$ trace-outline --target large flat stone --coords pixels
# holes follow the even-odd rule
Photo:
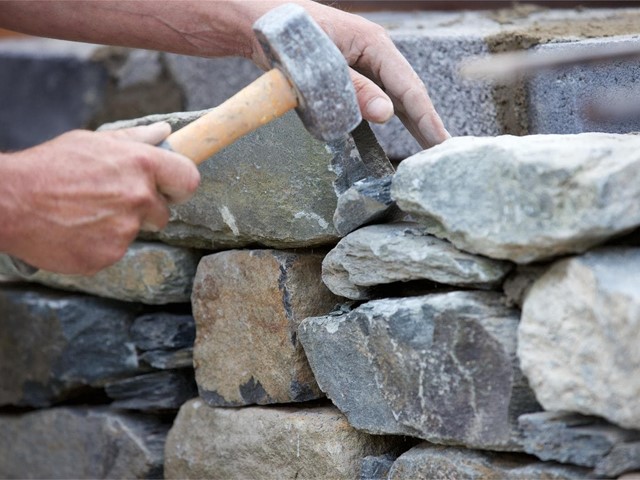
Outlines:
[[[626,428],[640,428],[640,407],[636,400],[640,394],[640,382],[636,373],[640,367],[640,352],[637,347],[640,295],[636,287],[640,281],[640,248],[611,247],[594,251],[558,262],[532,286],[525,300],[519,332],[518,354],[523,368],[539,401],[547,410],[576,412],[604,417],[611,422]]]
[[[117,413],[100,407],[88,408],[68,408],[64,407],[37,411],[16,415],[0,414],[0,478],[46,478],[50,479],[93,478],[116,479],[128,478],[135,479],[163,478],[163,447],[169,426],[151,417]]]
[[[200,399],[194,399],[182,407],[167,440],[165,467],[165,477],[171,479],[203,478],[214,479],[245,478],[277,479],[288,478],[311,479],[358,479],[363,458],[369,455],[379,455],[397,448],[399,440],[387,437],[367,435],[352,428],[341,413],[333,407],[313,407],[298,409],[287,407],[254,407],[239,409],[211,408]]]
[[[536,135],[523,137],[505,136],[494,138],[454,138],[401,162],[392,184],[392,194],[401,209],[418,218],[431,233],[449,240],[460,249],[496,258],[528,263],[563,254],[583,251],[611,237],[628,231],[640,224],[640,209],[636,200],[638,184],[633,179],[640,174],[640,136],[586,133],[575,135]]]
[[[517,450],[522,448],[517,419],[523,413],[535,411],[539,408],[518,366],[516,355],[516,336],[518,312],[502,305],[500,294],[491,292],[455,292],[408,298],[371,301],[346,314],[305,319],[299,330],[300,338],[319,385],[357,428],[374,433],[408,433],[435,443],[459,444],[482,449]]]
[[[101,387],[108,381],[134,375],[141,370],[129,330],[138,310],[130,305],[78,294],[64,294],[52,291],[22,288],[5,285],[0,290],[0,363],[0,405],[14,405],[42,407],[80,393],[88,387]]]
[[[106,394],[113,399],[112,408],[130,410],[155,412],[177,410],[187,401],[197,396],[197,389],[193,375],[193,368],[179,370],[155,372],[145,374],[108,383],[105,387]]]
[[[102,270],[93,276],[65,275],[40,270],[32,275],[20,275],[21,279],[38,283],[60,289],[79,291],[118,300],[151,304],[163,304],[189,302],[193,279],[201,253],[195,250],[148,242],[135,242],[130,247],[123,258],[113,265]],[[0,262],[0,273],[13,273],[6,269],[6,263]]]
[[[296,253],[268,250],[235,250],[205,256],[200,263],[194,284],[193,301],[193,313],[196,323],[196,338],[194,350],[194,362],[200,395],[209,404],[219,406],[294,402],[308,400],[322,396],[316,384],[297,336],[297,327],[304,318],[329,312],[340,301],[322,283],[320,276],[322,254]]]

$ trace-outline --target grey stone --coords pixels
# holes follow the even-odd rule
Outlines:
[[[188,314],[177,314],[162,312],[156,312],[146,314],[136,318],[131,328],[131,337],[137,348],[141,350],[165,350],[178,349],[192,347],[195,337],[195,323],[192,315]]]
[[[173,369],[193,367],[193,348],[183,348],[185,349],[173,350],[158,350],[146,351],[139,355],[139,360],[156,369]]]
[[[382,436],[371,436],[353,429],[339,411],[333,407],[319,406],[298,409],[290,407],[251,407],[239,409],[217,408],[208,407],[200,398],[185,404],[181,409],[168,436],[166,448],[165,475],[167,479],[205,478],[212,479],[246,478],[277,479],[288,478],[311,479],[351,479],[359,477],[362,459],[370,455],[380,455],[397,448],[398,440]]]
[[[390,195],[391,175],[383,178],[364,179],[356,182],[338,197],[336,209],[333,218],[333,224],[340,235],[345,235],[366,224],[374,222],[383,223],[396,217],[401,213],[397,208]]]
[[[194,380],[192,368],[183,370],[155,372],[141,375],[112,382],[106,384],[105,389],[107,395],[115,401],[111,404],[112,408],[129,410],[150,411],[178,410],[185,402],[197,396],[197,388]]]
[[[90,478],[119,479],[126,478],[137,479],[162,478],[163,464],[163,448],[169,426],[152,417],[113,412],[102,407],[86,408],[73,408],[64,407],[36,411],[16,415],[0,414],[0,478],[47,478],[51,479]]]
[[[381,156],[372,133],[365,122],[344,140],[324,144],[310,137],[295,114],[291,112],[281,118],[247,135],[199,166],[202,177],[200,188],[188,203],[172,207],[169,225],[157,236],[168,243],[201,248],[215,249],[232,248],[257,244],[279,248],[300,247],[334,243],[338,235],[332,223],[338,196],[356,181],[366,177],[381,177],[391,173],[393,168],[386,157]],[[185,125],[205,112],[151,116],[102,126],[107,129],[121,128],[166,120],[176,129]]]
[[[640,295],[636,287],[640,281],[640,248],[608,247],[558,262],[534,284],[525,300],[519,332],[518,356],[537,398],[547,411],[570,411],[603,417],[611,422],[626,428],[640,428],[640,407],[636,400],[640,394],[640,383],[636,374],[640,365],[640,352],[637,347]]]
[[[512,264],[466,253],[457,249],[450,243],[427,234],[424,227],[414,223],[401,222],[390,224],[372,225],[361,228],[344,237],[327,255],[323,261],[322,279],[333,293],[352,299],[365,299],[373,297],[370,287],[397,282],[405,282],[413,280],[427,280],[441,284],[471,288],[491,289],[499,285],[512,268]]]
[[[542,276],[550,266],[549,264],[530,264],[528,265],[518,265],[516,269],[507,276],[503,284],[503,291],[505,295],[505,301],[507,305],[520,308],[521,309],[524,303],[526,296],[536,280]]]
[[[3,333],[0,337],[0,405],[13,405],[41,407],[81,393],[89,387],[101,387],[108,381],[133,375],[141,372],[134,344],[129,335],[129,330],[135,317],[139,314],[135,306],[78,294],[65,294],[46,290],[4,285],[0,290],[0,329]]]
[[[371,301],[342,316],[330,316],[305,319],[299,330],[300,338],[319,385],[357,428],[372,432],[401,433],[411,431],[412,435],[435,443],[460,444],[476,448],[503,450],[521,450],[521,436],[517,423],[518,416],[539,409],[525,379],[519,369],[515,351],[518,313],[502,304],[500,295],[492,292],[453,292],[409,298]]]
[[[161,304],[189,302],[193,279],[201,253],[194,250],[148,242],[135,242],[130,247],[123,258],[113,265],[104,269],[92,276],[66,275],[39,270],[33,275],[20,275],[21,279],[65,290],[79,291],[117,300],[150,304]],[[6,266],[6,262],[0,261],[0,273],[11,273]]]
[[[234,250],[209,255],[202,259],[195,278],[192,304],[196,327],[196,339],[194,349],[194,362],[200,395],[209,405],[222,406],[299,402],[323,397],[314,379],[297,336],[298,325],[304,318],[329,312],[340,301],[322,283],[320,275],[322,255],[315,253],[299,253],[268,250]]]
[[[543,460],[550,460],[582,466],[591,467],[602,464],[614,447],[621,446],[626,443],[640,440],[640,432],[622,429],[596,417],[586,417],[581,415],[552,412],[538,412],[522,415],[519,419],[519,423],[523,430],[525,451]],[[636,468],[637,465],[626,470],[621,470],[618,474]]]
[[[626,443],[616,444],[609,453],[609,454],[597,463],[594,472],[595,475],[603,477],[614,477],[629,472],[631,473],[640,470],[640,441]]]
[[[401,208],[426,225],[431,233],[449,240],[460,249],[492,257],[527,263],[563,254],[583,251],[614,236],[630,231],[640,223],[640,211],[637,207],[634,178],[640,168],[640,136],[586,133],[575,135],[536,135],[523,137],[505,136],[494,138],[453,138],[440,145],[409,158],[401,163],[392,181],[392,196]]]
[[[397,458],[397,455],[385,454],[386,455],[374,456],[368,456],[364,458],[363,457],[360,475],[360,480],[386,480],[389,472],[394,462]]]
[[[588,470],[581,468],[541,462],[532,457],[520,454],[515,454],[484,452],[452,447],[436,446],[424,443],[413,448],[399,457],[393,465],[388,477],[389,480],[436,479],[456,479],[461,478],[473,480],[488,479],[507,479],[528,480],[532,479],[547,480],[581,480],[588,477]]]

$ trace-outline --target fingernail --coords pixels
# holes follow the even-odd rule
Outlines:
[[[382,123],[388,121],[393,115],[393,105],[390,100],[382,97],[376,97],[367,104],[366,109],[367,117],[372,121],[378,122]]]

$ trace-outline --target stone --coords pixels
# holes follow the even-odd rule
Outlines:
[[[636,182],[632,181],[640,168],[640,136],[596,133],[585,133],[576,135],[535,135],[522,137],[502,136],[495,138],[459,137],[451,139],[438,146],[420,153],[402,162],[393,178],[391,192],[399,207],[427,226],[429,232],[450,241],[460,249],[494,258],[511,260],[520,263],[530,263],[564,254],[581,252],[617,235],[630,231],[640,223],[640,212],[635,201]]]
[[[131,337],[136,346],[140,350],[169,350],[187,348],[192,347],[195,339],[195,322],[192,315],[188,314],[176,314],[164,312],[154,312],[141,315],[135,319],[131,328]]]
[[[634,442],[615,444],[609,454],[597,463],[594,470],[594,474],[601,477],[612,477],[620,475],[624,473],[631,476],[633,472],[640,472],[640,442],[636,441]]]
[[[104,269],[92,276],[66,275],[40,270],[31,275],[20,275],[21,279],[60,289],[79,291],[117,300],[150,304],[162,304],[188,302],[197,265],[202,253],[194,250],[148,242],[134,242],[120,261]],[[0,273],[12,273],[6,267],[6,262],[0,261]]]
[[[422,443],[400,456],[393,465],[387,479],[392,480],[411,480],[419,478],[430,479],[458,478],[471,479],[499,479],[504,478],[522,480],[538,479],[543,480],[567,480],[571,479],[580,480],[587,478],[589,471],[583,468],[541,462],[532,457],[520,454],[484,452],[452,447],[439,446]]]
[[[636,400],[640,394],[640,383],[636,374],[640,366],[640,351],[636,348],[640,321],[640,294],[636,288],[640,281],[640,248],[608,247],[557,262],[533,285],[524,303],[519,333],[518,355],[524,372],[543,408],[553,411],[567,411],[599,416],[625,428],[640,429],[640,407]]]
[[[390,197],[391,175],[383,178],[364,179],[356,182],[338,197],[336,209],[333,218],[333,224],[340,235],[345,235],[368,223],[383,223],[401,214]]]
[[[397,458],[397,456],[389,454],[377,456],[367,456],[362,460],[360,476],[360,480],[386,480],[389,472],[393,464]]]
[[[518,265],[516,269],[511,272],[505,279],[502,287],[505,295],[505,301],[507,305],[519,308],[521,309],[524,303],[526,297],[530,289],[534,284],[536,280],[540,278],[546,271],[549,267],[549,264],[530,264],[526,265]]]
[[[156,369],[176,369],[180,368],[193,367],[193,348],[183,348],[185,349],[173,350],[158,350],[146,351],[139,355],[139,360]]]
[[[550,460],[588,467],[593,467],[601,463],[615,447],[626,443],[640,440],[640,432],[622,429],[596,417],[588,417],[580,415],[555,412],[537,412],[523,415],[519,419],[519,423],[523,430],[525,451],[543,460]],[[622,473],[628,470],[622,470],[617,473]]]
[[[339,235],[332,224],[338,196],[358,180],[368,177],[383,177],[393,172],[392,166],[376,142],[372,132],[365,122],[345,139],[326,144],[312,138],[293,111],[279,119],[243,137],[217,154],[213,161],[206,161],[200,165],[201,183],[194,196],[185,204],[172,206],[170,222],[164,230],[153,237],[166,243],[196,248],[216,250],[258,245],[277,248],[307,247],[335,243]],[[207,112],[193,112],[152,116],[105,125],[101,129],[123,128],[167,120],[175,131]]]
[[[322,394],[316,384],[297,336],[298,325],[304,318],[329,312],[340,301],[322,283],[320,275],[322,255],[314,253],[298,253],[269,250],[233,250],[209,255],[202,259],[196,275],[192,300],[193,312],[196,324],[196,339],[194,349],[194,362],[200,395],[209,405],[218,406],[298,402],[319,398]]]
[[[139,314],[137,306],[79,294],[67,294],[31,287],[3,285],[0,289],[0,329],[3,333],[0,337],[0,405],[43,407],[80,394],[90,387],[101,387],[109,381],[137,374],[142,370],[138,361],[135,346],[130,337],[129,330],[134,319]]]
[[[361,228],[344,237],[327,255],[323,261],[322,277],[324,282],[333,293],[355,300],[372,298],[373,294],[371,287],[396,282],[405,282],[415,280],[426,280],[440,284],[471,288],[491,289],[498,286],[512,268],[511,263],[486,258],[461,251],[448,242],[427,234],[424,227],[416,223],[401,222],[390,224],[372,225]]]
[[[397,448],[397,439],[381,436],[371,436],[353,429],[337,409],[326,406],[312,406],[301,409],[290,407],[251,407],[239,409],[213,408],[208,406],[199,398],[186,403],[181,409],[168,436],[166,447],[165,476],[169,479],[205,478],[212,479],[247,478],[351,479],[359,477],[362,459],[370,455],[380,455]]]
[[[516,353],[516,332],[519,318],[518,312],[503,305],[500,293],[469,291],[426,295],[418,297],[370,301],[343,315],[308,318],[300,326],[299,335],[319,386],[356,428],[373,433],[409,434],[435,443],[463,445],[474,448],[502,450],[518,450],[522,448],[522,437],[516,420],[521,414],[540,410],[519,368]]]
[[[193,376],[193,369],[185,369],[177,371],[166,371],[149,373],[108,383],[105,387],[106,394],[115,401],[110,405],[116,409],[147,411],[156,411],[177,410],[187,401],[197,396],[197,388]]]
[[[138,479],[163,478],[163,447],[169,426],[152,417],[113,412],[103,407],[62,407],[17,414],[0,414],[0,429],[3,433],[0,437],[0,478],[34,478],[67,479],[73,478]]]

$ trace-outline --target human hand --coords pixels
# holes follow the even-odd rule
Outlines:
[[[115,131],[93,132],[78,130],[67,133],[33,148],[0,157],[0,169],[2,173],[0,211],[6,221],[0,236],[0,249],[38,268],[59,273],[90,275],[120,260],[141,229],[159,230],[166,226],[169,216],[168,204],[186,201],[193,194],[199,183],[199,172],[191,161],[179,154],[154,147],[170,133],[170,126],[164,123]]]

